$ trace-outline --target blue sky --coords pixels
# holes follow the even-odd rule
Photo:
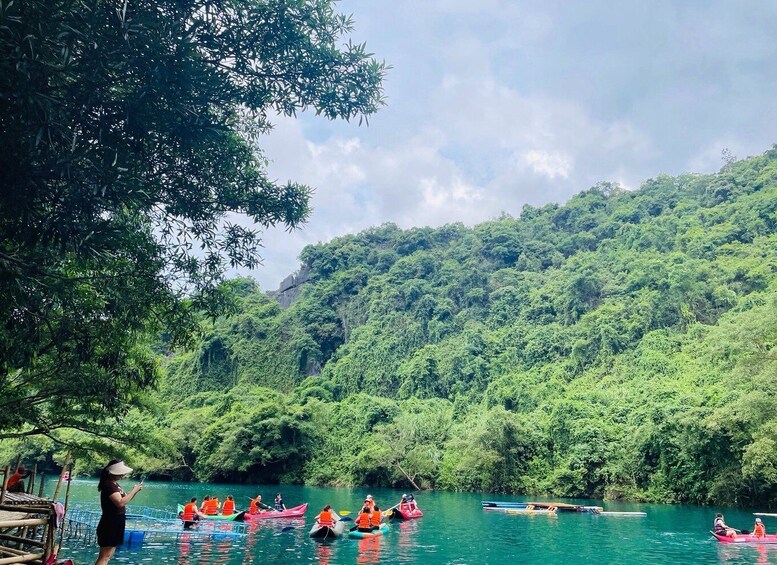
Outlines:
[[[299,268],[298,254],[304,246],[391,221],[404,228],[460,222],[470,226],[505,213],[517,215],[524,204],[560,203],[599,181],[613,181],[632,189],[659,173],[712,172],[722,167],[721,152],[726,147],[739,158],[761,153],[777,141],[777,3],[770,0],[589,2],[478,0],[342,0],[337,11],[354,15],[353,41],[366,42],[369,50],[392,66],[385,83],[388,106],[371,118],[369,127],[317,118],[312,112],[293,119],[280,118],[263,143],[272,179],[301,181],[314,187],[312,218],[302,229],[289,233],[279,229],[264,233],[264,266],[247,273],[270,291],[286,276]]]

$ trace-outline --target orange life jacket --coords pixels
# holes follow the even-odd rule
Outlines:
[[[374,511],[374,509],[371,513],[371,519],[370,521],[372,526],[379,527],[381,522],[382,515],[382,511]]]
[[[334,525],[334,518],[331,511],[322,511],[317,517],[319,524],[323,526],[330,526],[330,527]]]
[[[193,521],[196,515],[197,507],[196,503],[189,502],[191,503],[186,504],[184,508],[182,516],[182,520],[187,521]]]
[[[9,478],[6,484],[6,489],[9,489],[15,485],[23,478],[23,474],[17,471]]]
[[[757,536],[758,537],[763,537],[767,534],[766,533],[765,527],[763,523],[757,523],[754,527],[753,535]]]
[[[356,520],[356,524],[358,528],[369,529],[371,525],[371,513],[360,513]]]
[[[255,499],[251,499],[251,500],[249,508],[249,513],[252,514],[257,514],[259,509],[257,502]]]
[[[206,515],[218,515],[218,499],[213,498],[205,503],[205,507],[203,511]]]
[[[222,509],[222,515],[230,515],[234,513],[235,513],[235,505],[234,500],[227,499],[224,503]]]

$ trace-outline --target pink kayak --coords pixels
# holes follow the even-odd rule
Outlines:
[[[399,505],[398,507],[390,509],[386,516],[392,519],[403,520],[417,519],[423,516],[423,512],[417,507],[411,509],[409,506],[403,505]]]
[[[725,543],[750,543],[773,544],[777,543],[777,535],[773,534],[760,537],[750,534],[738,534],[734,537],[724,536],[711,532],[714,537],[719,541]]]
[[[275,510],[269,510],[255,514],[245,513],[244,520],[272,519],[285,518],[299,518],[303,517],[306,511],[308,504],[306,503],[301,505],[287,509],[283,511],[279,512]]]

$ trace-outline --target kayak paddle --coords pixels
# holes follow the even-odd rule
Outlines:
[[[384,511],[382,511],[382,515],[383,517],[387,517],[390,515],[391,511],[397,508],[401,503],[399,503]]]

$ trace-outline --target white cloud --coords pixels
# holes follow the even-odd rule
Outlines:
[[[316,187],[312,198],[313,216],[303,230],[290,234],[278,230],[265,233],[265,267],[253,274],[269,289],[297,267],[296,257],[304,246],[387,222],[393,222],[404,228],[427,225],[435,226],[458,221],[471,225],[492,218],[505,211],[516,215],[525,202],[537,205],[562,199],[601,180],[616,180],[602,171],[606,153],[625,155],[634,151],[647,152],[650,144],[646,136],[625,121],[598,121],[570,101],[550,98],[526,97],[492,79],[474,81],[468,77],[449,74],[442,78],[434,94],[434,109],[409,137],[388,141],[375,134],[375,128],[357,130],[349,137],[334,136],[314,142],[306,139],[304,121],[280,118],[272,135],[267,138],[266,153],[271,160],[271,178],[292,179]],[[487,171],[480,175],[472,173],[479,163],[487,164]]]
[[[688,162],[686,172],[717,171],[725,164],[723,152],[727,150],[736,156],[738,149],[741,149],[741,145],[734,140],[715,140],[698,149]]]
[[[773,73],[777,44],[770,40],[777,17],[777,5],[758,4],[759,9],[734,9],[724,3],[689,2],[682,5],[660,1],[648,9],[640,5],[568,4],[504,0],[437,0],[422,4],[414,0],[341,1],[337,11],[354,14],[357,38],[395,67],[387,76],[388,107],[372,119],[369,129],[303,114],[299,120],[280,118],[264,144],[272,178],[302,182],[314,186],[312,220],[300,231],[269,230],[265,235],[265,267],[254,273],[268,289],[298,267],[296,258],[303,246],[386,222],[408,227],[460,221],[471,225],[505,212],[517,214],[524,203],[562,202],[599,181],[610,180],[631,188],[662,172],[715,171],[722,165],[720,150],[726,146],[739,156],[761,152],[775,142],[773,126],[762,117],[777,114],[777,74]],[[703,11],[704,25],[696,23]]]
[[[572,167],[571,159],[564,155],[559,153],[553,153],[537,150],[530,150],[522,156],[522,161],[532,169],[535,173],[546,176],[551,179],[558,177],[568,178],[570,170]]]
[[[423,204],[427,211],[430,208],[434,208],[448,212],[447,208],[452,205],[460,204],[469,205],[474,203],[482,198],[477,188],[465,182],[459,178],[452,178],[449,184],[442,184],[439,178],[434,177],[420,178],[419,187],[423,197]]]

